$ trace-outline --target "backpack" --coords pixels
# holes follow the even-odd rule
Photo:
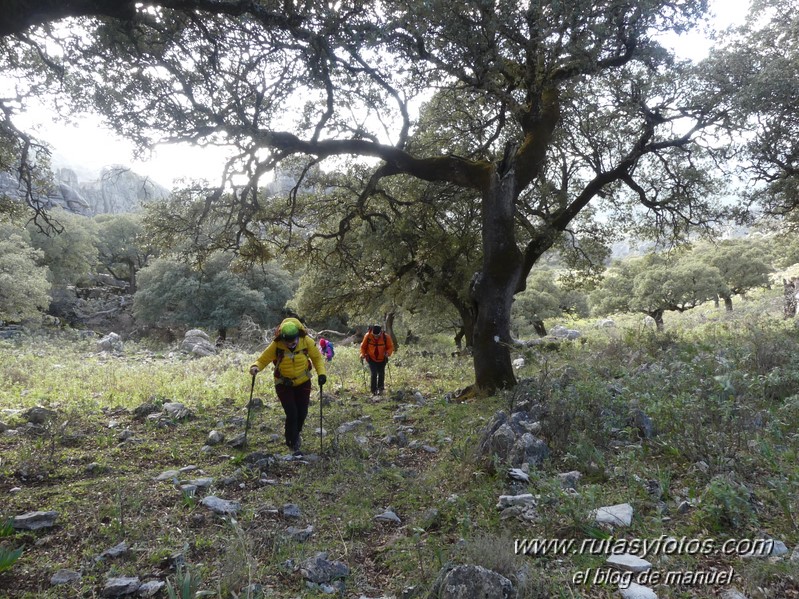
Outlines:
[[[273,362],[274,366],[274,375],[276,379],[282,379],[279,368],[281,362],[285,356],[286,350],[280,348],[276,348],[276,357]],[[312,363],[306,346],[303,346],[299,351],[305,356],[307,363],[305,374],[311,379],[311,373]],[[292,379],[286,379],[290,383]]]
[[[369,357],[376,362],[384,362],[386,355],[386,347],[385,332],[381,332],[378,336],[371,333],[367,339],[367,349]]]
[[[331,361],[335,354],[334,345],[331,341],[327,340],[324,350],[324,354],[327,361]]]

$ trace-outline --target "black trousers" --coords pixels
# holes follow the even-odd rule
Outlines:
[[[384,389],[385,372],[387,361],[380,362],[368,361],[371,375],[370,384],[371,394],[383,393]]]
[[[280,401],[286,416],[285,425],[285,440],[288,447],[293,448],[298,440],[308,413],[311,389],[311,380],[297,386],[288,386],[281,384],[276,385],[276,393]]]

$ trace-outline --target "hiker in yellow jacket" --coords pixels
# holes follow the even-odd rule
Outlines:
[[[316,371],[320,388],[326,383],[326,372],[323,358],[315,342],[308,334],[301,322],[295,318],[287,318],[279,325],[276,337],[251,366],[249,372],[254,376],[271,362],[274,364],[275,387],[277,396],[280,401],[286,415],[285,428],[285,443],[298,456],[301,452],[301,433],[308,411],[311,389],[311,364]]]

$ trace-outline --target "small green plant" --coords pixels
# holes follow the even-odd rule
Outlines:
[[[8,537],[12,536],[15,532],[12,519],[10,518],[0,523],[0,538]]]
[[[196,593],[201,582],[198,576],[189,569],[179,566],[174,577],[174,587],[171,581],[167,580],[166,584],[167,592],[169,599],[194,599]]]
[[[191,510],[196,507],[197,501],[195,493],[193,490],[183,489],[181,497],[181,502],[184,508]]]
[[[22,547],[12,550],[7,549],[3,547],[0,547],[0,573],[10,569],[13,565],[21,556],[23,551]]]
[[[735,531],[743,530],[755,520],[755,514],[749,502],[749,493],[746,489],[723,478],[719,477],[711,481],[706,489],[697,513],[697,520],[708,529],[714,532]]]

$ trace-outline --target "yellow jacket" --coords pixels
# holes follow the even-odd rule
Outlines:
[[[297,347],[291,350],[282,339],[278,338],[271,342],[252,366],[256,366],[261,372],[270,362],[275,363],[275,382],[292,386],[300,386],[311,378],[311,362],[318,375],[326,374],[324,361],[314,340],[306,334],[304,328],[300,326],[301,334],[298,341]]]

